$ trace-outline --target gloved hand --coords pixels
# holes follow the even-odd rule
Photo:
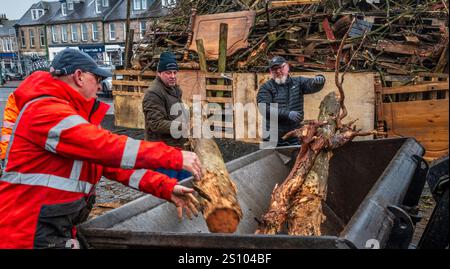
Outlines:
[[[289,119],[295,122],[300,122],[301,120],[301,114],[299,112],[295,111],[293,111],[289,112],[289,116],[288,114]]]
[[[317,86],[321,85],[320,86],[325,84],[326,79],[325,78],[323,75],[317,75],[313,80],[313,84]]]

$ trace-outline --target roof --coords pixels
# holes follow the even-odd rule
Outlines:
[[[18,20],[17,24],[21,26],[30,25],[39,25],[46,24],[49,20],[60,8],[60,3],[59,1],[49,2],[43,1],[39,1],[31,6],[23,16]],[[44,9],[45,11],[44,15],[40,18],[37,20],[32,20],[32,15],[31,13],[33,9]]]
[[[10,32],[10,30],[14,31],[13,33],[15,33],[15,31],[14,26],[17,22],[19,20],[2,20],[2,23],[0,23],[0,36],[9,36]]]
[[[166,15],[167,11],[161,8],[161,1],[153,0],[148,0],[147,6],[147,10],[135,10],[132,8],[130,8],[130,19],[138,19],[145,18],[160,17]],[[104,22],[122,20],[126,20],[127,6],[127,0],[121,0],[118,4],[105,18]],[[130,2],[133,3],[133,1]]]
[[[95,0],[85,0],[84,2],[74,3],[74,10],[71,11],[67,10],[67,15],[63,16],[60,10],[54,15],[48,23],[51,24],[69,23],[71,22],[82,21],[91,20],[89,21],[101,20],[120,2],[123,0],[109,0],[109,7],[102,7],[100,4],[100,8],[101,13],[96,13],[95,6]]]

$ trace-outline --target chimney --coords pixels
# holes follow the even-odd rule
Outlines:
[[[8,19],[7,20],[6,14],[0,14],[0,24],[4,24]]]

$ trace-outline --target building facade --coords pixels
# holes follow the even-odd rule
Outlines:
[[[66,48],[78,49],[87,53],[100,64],[109,65],[122,65],[125,51],[127,0],[61,0],[49,2],[40,1],[32,5],[16,24],[17,44],[20,54],[26,57],[41,57],[51,61],[57,53]],[[176,0],[131,0],[130,27],[136,32],[133,39],[136,44],[143,38],[152,21],[165,14],[165,7],[172,7]]]
[[[5,15],[0,15],[0,67],[4,69],[7,68],[12,71],[16,71],[20,72],[20,66],[18,66],[19,56],[18,48],[17,43],[17,36],[16,31],[14,27],[17,21],[15,20],[8,20]]]
[[[48,58],[47,41],[46,31],[47,23],[59,8],[59,2],[50,2],[40,1],[40,2],[33,4],[27,12],[21,17],[17,23],[18,41],[19,50],[22,56],[26,58],[29,57],[37,57]]]

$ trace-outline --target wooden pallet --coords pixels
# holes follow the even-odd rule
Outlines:
[[[425,159],[433,160],[448,154],[448,150],[449,95],[448,74],[440,74],[422,73],[421,76],[415,76],[413,82],[407,85],[394,87],[377,88],[376,99],[378,128],[387,131],[389,137],[414,137],[425,147],[426,151]]]
[[[142,72],[138,70],[115,70],[113,74],[113,78],[112,83],[113,87],[113,91],[124,92],[138,92],[143,93],[148,88],[151,83],[156,77],[156,72],[152,71],[148,71]]]
[[[221,85],[219,80],[224,78],[220,74],[206,73],[199,71],[191,71],[183,70],[178,73],[177,80],[183,92],[183,102],[191,107],[194,96],[205,104],[218,104],[215,109],[207,112],[211,114],[218,111],[222,114],[221,118],[215,119],[211,124],[221,128],[213,135],[224,138],[229,138],[251,143],[259,143],[262,139],[262,120],[256,100],[257,93],[262,84],[269,79],[269,74],[247,73],[235,73],[226,75],[229,79]],[[144,115],[142,109],[142,101],[147,84],[151,83],[153,73],[144,73],[144,77],[137,71],[120,71],[116,71],[114,81],[115,89],[113,93],[115,109],[115,125],[129,128],[144,129]],[[358,123],[358,128],[371,131],[374,127],[374,117],[375,107],[374,102],[373,73],[364,73],[352,74],[348,73],[345,85],[348,95],[348,109],[352,116],[348,120],[360,119]],[[324,89],[317,94],[305,96],[305,118],[312,119],[317,117],[320,103],[324,96],[335,89],[334,82],[334,72],[322,73],[328,79]],[[225,109],[229,104],[234,108],[240,105],[245,107],[243,113],[235,110]],[[319,73],[293,73],[292,76],[303,76],[312,77]]]

